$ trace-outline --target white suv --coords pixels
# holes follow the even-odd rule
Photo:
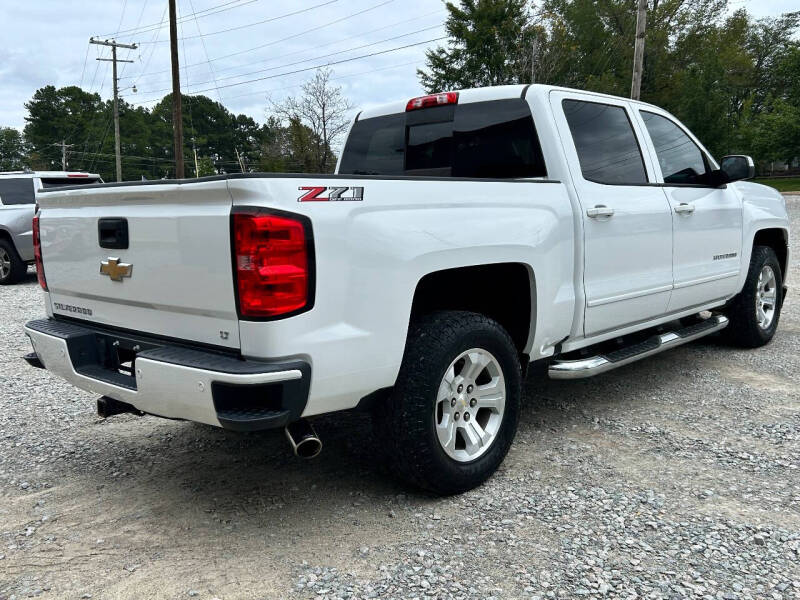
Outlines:
[[[34,256],[32,238],[32,221],[36,199],[36,191],[59,186],[98,183],[103,182],[99,175],[79,172],[53,171],[19,171],[0,173],[0,285],[12,284],[17,282],[25,275],[28,264],[33,262]]]

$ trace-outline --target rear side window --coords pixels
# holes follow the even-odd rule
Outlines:
[[[454,152],[453,175],[461,177],[503,178],[546,177],[546,169],[538,137],[528,103],[522,99],[511,99],[483,103],[465,104],[456,110],[454,133]]]
[[[607,184],[638,184],[647,183],[647,177],[642,154],[626,111],[622,107],[592,102],[566,99],[563,103],[563,108],[577,151],[583,177],[590,181]]]
[[[352,129],[343,153],[339,172],[343,174],[410,175],[494,178],[545,177],[546,169],[538,138],[528,104],[522,99],[509,99],[435,108],[368,119],[356,122]]]
[[[711,170],[707,159],[701,150],[677,124],[663,116],[648,111],[640,111],[656,152],[665,183],[682,184],[705,184],[706,176]]]
[[[33,178],[2,178],[0,181],[0,201],[4,205],[35,204],[35,200]]]
[[[357,121],[352,128],[347,140],[342,156],[339,173],[370,175],[404,175],[405,129],[405,114],[394,114]]]
[[[97,178],[81,177],[72,177],[68,178],[41,178],[41,185],[43,189],[75,185],[85,185],[101,183],[101,180]]]

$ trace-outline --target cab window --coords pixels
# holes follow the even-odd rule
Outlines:
[[[648,181],[642,154],[626,111],[623,107],[594,102],[565,99],[562,105],[576,149],[583,177],[589,181],[605,184],[628,185],[644,184]]]
[[[0,178],[0,202],[4,205],[35,204],[35,198],[33,182],[33,178]]]

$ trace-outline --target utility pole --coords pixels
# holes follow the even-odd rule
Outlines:
[[[98,40],[90,37],[90,43],[100,45],[112,47],[112,59],[101,58],[97,58],[98,61],[112,62],[113,67],[113,110],[115,137],[116,178],[118,182],[122,181],[121,150],[119,118],[118,93],[118,85],[117,62],[123,62],[130,63],[134,62],[133,60],[117,59],[117,48],[136,49],[139,47],[135,44],[124,44],[118,43],[114,40]]]
[[[636,26],[636,32],[634,54],[634,61],[631,92],[631,98],[639,101],[642,77],[646,24],[647,0],[638,0],[638,10]]]
[[[66,159],[66,149],[73,146],[75,144],[66,144],[64,139],[62,139],[61,143],[55,143],[51,145],[61,147],[62,157],[61,163],[62,165],[62,171],[66,171],[67,160]]]
[[[176,178],[180,179],[184,178],[183,135],[182,112],[182,103],[180,87],[178,44],[176,9],[176,0],[169,0],[170,41],[171,53],[172,86],[174,151],[176,167]]]

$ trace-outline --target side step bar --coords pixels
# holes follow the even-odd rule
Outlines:
[[[548,371],[549,377],[555,379],[576,379],[590,377],[622,366],[638,360],[690,342],[725,328],[729,322],[727,317],[720,315],[716,315],[707,319],[681,329],[656,335],[642,342],[610,352],[601,355],[575,360],[556,361],[551,364]]]

